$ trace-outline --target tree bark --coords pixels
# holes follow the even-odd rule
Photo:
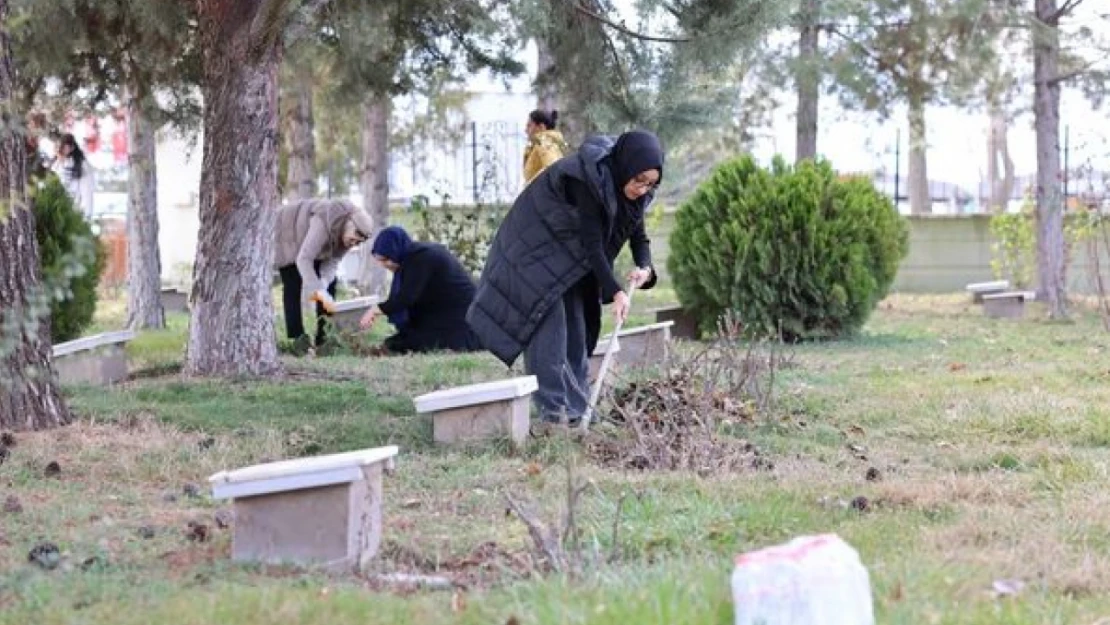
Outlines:
[[[1065,246],[1063,228],[1063,201],[1060,176],[1059,134],[1060,85],[1057,80],[1059,69],[1059,33],[1056,18],[1057,0],[1035,0],[1035,16],[1040,23],[1034,30],[1034,109],[1037,157],[1037,259],[1039,284],[1038,297],[1047,302],[1051,319],[1064,319],[1068,317],[1065,276]]]
[[[159,238],[159,224],[157,208],[156,129],[148,113],[151,102],[140,93],[130,93],[128,97],[128,118],[129,165],[127,230],[128,234],[128,283],[127,326],[131,329],[161,329],[165,327],[164,309],[161,300],[161,272]]]
[[[911,94],[909,98],[909,110],[908,117],[910,133],[909,166],[908,179],[910,205],[912,214],[927,214],[932,212],[932,206],[927,167],[927,139],[924,98]]]
[[[39,430],[65,425],[72,418],[58,391],[52,360],[49,320],[49,302],[42,287],[39,253],[35,231],[34,215],[27,204],[24,185],[26,153],[23,136],[11,125],[6,125],[0,137],[0,428],[7,430]],[[14,72],[8,31],[0,28],[0,102],[6,111],[15,105],[13,92]],[[0,22],[7,23],[9,10],[7,0],[0,0]]]
[[[374,223],[374,232],[368,242],[362,245],[359,274],[357,282],[361,293],[383,295],[389,282],[388,273],[373,257],[370,252],[373,241],[379,232],[388,225],[389,217],[388,195],[389,189],[388,169],[389,165],[389,122],[391,111],[391,103],[388,95],[371,94],[363,104],[362,111],[362,161],[359,180],[364,209]]]
[[[298,76],[297,83],[292,91],[291,104],[289,117],[288,148],[289,158],[286,185],[287,194],[293,199],[307,199],[317,196],[317,176],[314,131],[313,93],[311,82]]]
[[[200,227],[191,300],[192,311],[185,367],[187,375],[237,376],[274,374],[281,369],[276,346],[271,290],[272,276],[274,210],[277,205],[277,92],[282,40],[266,14],[275,10],[264,0],[210,0],[200,3],[199,30],[203,66],[202,93],[204,100],[204,145],[201,180]]]
[[[801,21],[796,74],[795,78],[798,98],[796,118],[796,163],[817,158],[817,149],[818,117],[821,75],[817,66],[820,30],[818,25],[820,6],[819,0],[804,0],[800,14]]]
[[[988,143],[988,186],[990,194],[989,204],[992,212],[1005,213],[1013,193],[1014,177],[1014,162],[1009,152],[1008,141],[1008,132],[1009,120],[1003,107],[998,102],[991,102],[989,115],[990,121],[990,135]]]
[[[536,39],[538,54],[538,65],[535,83],[537,95],[537,108],[548,111],[558,109],[556,90],[557,81],[555,57],[546,41],[541,36]]]

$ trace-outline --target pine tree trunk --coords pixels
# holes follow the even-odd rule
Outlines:
[[[389,189],[388,169],[389,163],[389,122],[391,111],[391,103],[388,96],[373,94],[362,105],[362,163],[359,182],[365,211],[373,221],[375,231],[368,242],[362,246],[358,286],[363,293],[383,295],[389,282],[388,273],[370,254],[372,243],[378,232],[388,225],[389,217],[388,195]]]
[[[1009,151],[1008,140],[1009,120],[1005,110],[999,102],[992,102],[989,109],[988,172],[989,204],[991,212],[1004,213],[1007,209],[1014,190],[1014,163]]]
[[[1008,126],[1001,135],[998,144],[1003,170],[1001,185],[1001,197],[1004,198],[1004,207],[1008,207],[1010,199],[1014,196],[1015,178],[1015,165],[1009,149],[1008,136]]]
[[[998,154],[999,150],[998,144],[1000,139],[997,123],[998,115],[998,106],[992,102],[989,108],[989,122],[987,142],[987,152],[988,158],[987,171],[987,203],[991,212],[1004,212],[1005,205],[1000,196],[1000,179]]]
[[[127,326],[132,329],[161,329],[165,327],[164,309],[161,300],[161,272],[159,238],[159,224],[157,208],[156,129],[147,112],[148,101],[140,95],[130,94],[128,100],[129,122],[128,127],[129,157],[128,204],[127,230],[128,234],[128,315]]]
[[[804,0],[800,15],[801,21],[796,85],[798,98],[796,120],[796,162],[815,159],[817,155],[818,116],[820,92],[820,72],[817,66],[820,31],[818,25],[820,6],[819,0]]]
[[[1034,31],[1034,80],[1035,84],[1034,109],[1037,157],[1037,257],[1039,284],[1038,297],[1047,301],[1051,318],[1062,319],[1068,317],[1065,278],[1065,247],[1063,229],[1063,199],[1060,179],[1059,132],[1060,85],[1057,80],[1059,68],[1059,32],[1055,17],[1057,6],[1056,0],[1035,0],[1035,14],[1042,23]]]
[[[200,4],[199,32],[203,60],[204,136],[200,204],[200,228],[191,301],[192,308],[185,371],[189,375],[235,376],[272,374],[281,371],[275,337],[271,290],[272,276],[274,210],[277,205],[277,89],[281,51],[280,36],[269,36],[264,25],[254,32],[260,10],[271,10],[263,0],[211,0]]]
[[[292,93],[292,100],[289,119],[289,156],[286,186],[288,195],[294,199],[305,199],[315,197],[317,190],[314,128],[313,97],[311,83],[299,77]]]
[[[538,61],[537,74],[535,83],[537,96],[537,108],[548,111],[558,109],[556,90],[557,79],[555,59],[550,47],[542,37],[536,40],[538,51]]]
[[[912,214],[927,214],[932,212],[931,198],[927,168],[927,140],[924,99],[911,95],[909,102],[909,110],[908,117],[910,133],[909,167],[908,178],[910,206]]]
[[[0,135],[0,430],[40,430],[64,425],[71,420],[71,415],[59,394],[52,365],[49,320],[49,305],[43,297],[34,217],[28,206],[24,188],[25,162],[26,153],[22,135],[7,126]],[[14,72],[8,31],[0,28],[0,101],[6,109],[15,104],[13,94]],[[8,0],[0,0],[0,22],[8,23]]]

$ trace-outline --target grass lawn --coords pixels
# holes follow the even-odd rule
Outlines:
[[[1073,324],[1021,321],[989,321],[962,296],[893,296],[882,305],[858,339],[796,347],[793,366],[778,373],[776,410],[737,432],[773,460],[774,469],[710,475],[616,470],[594,464],[573,442],[541,441],[519,453],[497,444],[482,449],[444,450],[430,445],[430,424],[414,415],[411,397],[440,387],[506,375],[504,368],[487,354],[374,360],[353,358],[288,359],[286,378],[265,382],[188,381],[162,371],[180,361],[186,320],[176,316],[167,331],[144,335],[131,346],[134,365],[151,373],[110,390],[71,387],[66,394],[81,420],[58,431],[21,435],[0,469],[0,498],[17,498],[21,512],[0,511],[0,623],[234,623],[681,624],[733,622],[728,582],[733,555],[806,533],[837,532],[859,550],[870,575],[879,624],[1081,624],[1110,623],[1110,514],[1110,339],[1093,315],[1081,313]],[[229,562],[230,533],[212,522],[226,504],[209,499],[205,478],[215,471],[269,459],[382,445],[401,445],[398,472],[386,479],[385,541],[376,569],[443,574],[461,584],[455,592],[385,590],[365,579],[333,577],[281,567],[240,566]],[[533,549],[525,527],[506,511],[504,493],[534,504],[541,518],[555,519],[565,505],[568,464],[577,478],[591,480],[578,509],[581,541],[612,560],[588,568],[582,576],[542,575],[524,565]],[[61,565],[48,571],[28,563],[28,551],[44,539],[61,548]],[[674,296],[663,292],[636,300],[634,322],[646,321],[648,309]],[[196,543],[185,536],[190,520],[211,526],[211,540]],[[1019,580],[1024,586],[1014,597],[992,594],[995,580]],[[102,328],[114,327],[120,311],[108,303],[97,318]],[[43,468],[57,460],[62,474],[44,478]],[[862,513],[847,504],[860,496],[869,502]]]

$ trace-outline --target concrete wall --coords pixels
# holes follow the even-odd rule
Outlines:
[[[969,283],[996,279],[990,267],[991,255],[990,215],[975,215],[907,216],[910,228],[910,247],[908,257],[903,261],[893,287],[894,291],[923,293],[960,291]],[[1076,294],[1094,293],[1093,272],[1086,245],[1081,244],[1074,250],[1068,269],[1069,291]],[[1110,274],[1110,259],[1103,252],[1102,267]]]

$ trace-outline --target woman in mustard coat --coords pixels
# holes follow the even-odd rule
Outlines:
[[[545,169],[566,155],[570,150],[560,131],[556,130],[558,111],[533,110],[529,115],[525,130],[529,138],[524,154],[524,166],[523,173],[525,187]]]

